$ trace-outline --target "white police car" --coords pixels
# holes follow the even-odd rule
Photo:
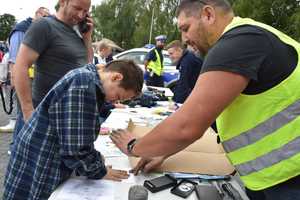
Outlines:
[[[170,88],[171,90],[174,89],[175,84],[179,77],[179,73],[175,66],[173,65],[171,59],[170,59],[167,51],[163,50],[164,62],[164,71],[163,76],[164,82],[164,86]],[[144,62],[145,58],[147,54],[152,48],[151,49],[151,45],[150,48],[134,48],[120,53],[114,56],[113,57],[114,60],[121,59],[128,59],[132,60],[141,67],[142,70],[145,71]]]

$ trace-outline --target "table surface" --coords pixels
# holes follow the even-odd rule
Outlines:
[[[142,185],[144,181],[162,175],[157,173],[153,173],[149,174],[140,174],[136,177],[131,173],[129,179],[118,182],[103,180],[89,180],[84,177],[72,177],[56,189],[48,200],[66,200],[70,199],[75,200],[107,200],[111,199],[118,200],[127,200],[129,188],[134,185]],[[164,117],[154,114],[158,108],[154,108],[150,109],[146,108],[139,108],[135,109],[115,109],[110,116],[102,126],[112,129],[117,128],[126,128],[130,118],[136,123],[149,125],[148,121],[152,119],[152,123],[157,123],[163,119]],[[130,170],[131,167],[127,156],[122,153],[116,148],[107,135],[99,135],[98,139],[94,143],[96,150],[100,151],[105,158],[106,165],[112,165],[114,169]],[[170,193],[170,188],[157,193],[148,192],[148,200],[159,200],[163,199],[174,200],[182,200],[182,198]],[[186,200],[193,200],[197,199],[195,192],[193,192]],[[240,191],[242,190],[239,184],[233,178],[231,181]],[[245,194],[241,191],[243,199],[248,199]]]

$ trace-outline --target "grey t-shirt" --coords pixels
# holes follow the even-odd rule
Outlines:
[[[83,41],[73,29],[73,28],[53,17],[46,17],[34,22],[30,27],[26,33],[23,43],[37,52],[39,56],[35,64],[35,76],[33,81],[32,92],[34,107],[36,107],[55,83],[69,71],[82,66],[87,63],[87,50]]]

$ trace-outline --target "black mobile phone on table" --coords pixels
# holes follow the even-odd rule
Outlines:
[[[190,180],[184,180],[186,179],[182,180],[176,185],[176,186],[171,189],[171,193],[181,197],[183,198],[187,198],[194,190],[197,184],[197,183]]]
[[[168,175],[164,175],[150,180],[145,180],[144,183],[144,187],[145,187],[150,191],[153,193],[169,188],[175,186],[177,184],[177,180],[172,177]]]
[[[218,191],[215,186],[211,185],[197,185],[195,188],[195,190],[198,200],[222,200],[222,197]]]

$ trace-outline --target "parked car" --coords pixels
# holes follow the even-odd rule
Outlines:
[[[177,69],[176,70],[176,66],[172,65],[172,62],[168,54],[168,52],[163,50],[164,64],[164,71],[163,76],[164,82],[164,86],[170,88],[171,90],[174,89],[175,84],[179,77],[179,73]],[[145,58],[147,54],[151,49],[149,48],[135,48],[120,53],[112,57],[115,59],[130,59],[140,66],[143,71],[145,71],[144,62]],[[145,79],[147,78],[145,75]]]

